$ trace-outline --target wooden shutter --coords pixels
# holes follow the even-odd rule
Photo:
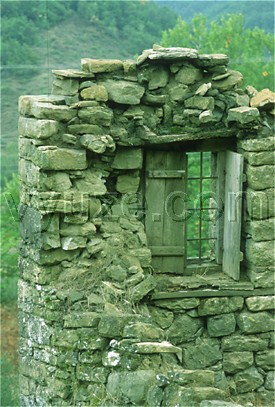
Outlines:
[[[146,185],[145,190],[146,210],[145,225],[149,246],[152,252],[152,263],[157,271],[170,273],[183,273],[185,262],[185,198],[186,176],[186,157],[184,153],[176,151],[148,151],[146,157]]]
[[[242,195],[243,156],[234,152],[228,151],[226,153],[225,176],[225,196],[224,219],[223,257],[223,271],[235,280],[238,280],[240,275],[240,268],[241,254],[240,249],[241,227]]]

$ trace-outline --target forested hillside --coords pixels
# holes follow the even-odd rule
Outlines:
[[[220,19],[221,16],[228,14],[243,14],[246,28],[251,28],[258,27],[270,33],[274,33],[274,1],[258,0],[235,1],[229,0],[216,0],[212,1],[206,0],[197,0],[189,1],[183,0],[179,1],[167,0],[156,0],[156,3],[162,6],[169,7],[182,17],[185,21],[190,22],[194,14],[200,13],[204,14],[208,21]]]
[[[145,48],[151,47],[154,42],[160,41],[162,31],[173,27],[176,23],[177,15],[170,9],[160,10],[156,3],[145,1],[67,1],[63,0],[35,1],[5,1],[1,1],[2,44],[1,54],[2,64],[2,139],[3,146],[2,169],[2,176],[10,176],[17,168],[17,99],[23,93],[42,94],[51,92],[51,70],[55,68],[79,68],[81,57],[100,58],[111,58],[132,59]]]

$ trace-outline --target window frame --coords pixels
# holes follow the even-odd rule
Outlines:
[[[217,211],[222,214],[218,218],[216,224],[216,231],[217,239],[215,253],[215,260],[203,262],[199,264],[195,261],[188,261],[185,253],[185,266],[182,272],[182,276],[198,274],[210,274],[222,272],[237,281],[240,279],[240,262],[242,259],[242,253],[240,252],[242,196],[243,156],[235,152],[233,148],[223,148],[219,146],[214,148],[206,146],[192,149],[190,145],[187,149],[184,145],[180,148],[183,154],[194,152],[210,152],[212,157],[215,155],[216,197]],[[171,145],[161,146],[161,149],[174,151]],[[237,182],[235,186],[232,182],[232,178],[231,173],[234,173],[233,177],[237,175]],[[235,233],[235,238],[225,240],[226,233],[229,238],[231,233]],[[237,199],[232,207],[232,196],[237,195]],[[232,267],[229,259],[234,259]],[[188,238],[185,232],[185,243]],[[233,213],[237,216],[232,220]],[[232,229],[231,222],[235,222]],[[237,159],[237,166],[234,167]],[[154,149],[158,150],[158,145]],[[186,192],[186,183],[185,188],[184,192]],[[165,271],[160,272],[165,274]]]

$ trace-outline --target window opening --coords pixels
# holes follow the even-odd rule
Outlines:
[[[202,263],[206,261],[211,261],[215,259],[215,248],[217,239],[216,230],[214,226],[215,213],[216,211],[213,198],[215,193],[217,176],[214,171],[213,158],[212,152],[193,152],[187,154],[188,158],[187,197],[188,195],[187,208],[188,214],[186,223],[187,235],[187,260],[198,263]]]
[[[144,173],[145,217],[145,228],[149,245],[152,255],[152,264],[156,272],[179,274],[209,273],[221,271],[236,280],[240,278],[240,262],[242,258],[240,251],[241,223],[241,202],[243,159],[241,155],[233,151],[203,152],[186,152],[179,150],[147,150],[146,155],[146,164]]]

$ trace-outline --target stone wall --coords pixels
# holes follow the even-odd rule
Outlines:
[[[43,96],[21,96],[19,104],[21,204],[20,209],[21,229],[19,298],[20,318],[21,392],[22,405],[107,406],[221,406],[221,400],[256,405],[271,406],[274,388],[273,287],[274,238],[273,141],[272,137],[274,94],[267,90],[258,93],[253,87],[241,88],[242,74],[228,69],[228,58],[224,55],[199,55],[196,50],[179,48],[165,49],[157,46],[144,52],[137,61],[99,60],[82,59],[82,71],[62,70],[54,71],[53,95]],[[142,185],[144,154],[147,147],[176,144],[181,150],[211,142],[235,146],[245,157],[244,208],[242,234],[243,253],[241,280],[236,282],[222,274],[198,275],[189,276],[157,273],[152,266],[143,220]]]

